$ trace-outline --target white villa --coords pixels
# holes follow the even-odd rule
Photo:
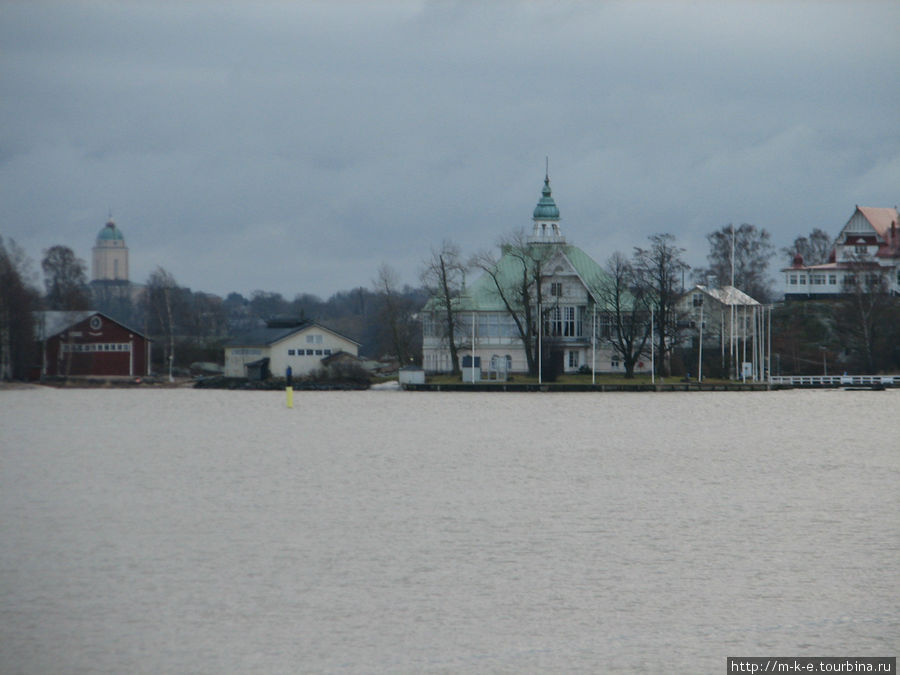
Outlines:
[[[857,207],[855,211],[836,238],[831,256],[827,263],[806,266],[801,256],[795,257],[792,267],[782,269],[785,295],[786,299],[801,299],[834,297],[846,292],[846,286],[857,280],[869,284],[882,280],[889,292],[895,295],[900,294],[900,232],[897,227],[900,220],[897,208]],[[866,275],[864,280],[857,277],[862,274]]]
[[[246,377],[256,375],[265,379],[267,372],[282,378],[290,366],[294,376],[307,375],[322,366],[322,361],[340,353],[358,356],[359,343],[314,321],[302,320],[271,320],[266,326],[231,340],[225,346],[225,363],[224,376],[229,377]]]
[[[560,229],[560,214],[552,195],[548,176],[546,175],[541,197],[533,213],[532,232],[526,243],[542,261],[540,281],[543,307],[539,310],[544,319],[538,332],[544,364],[554,363],[559,371],[570,372],[593,368],[595,372],[625,372],[609,345],[600,340],[601,331],[608,328],[598,307],[599,295],[596,290],[607,275],[600,265],[578,247],[568,244]],[[456,339],[461,367],[480,366],[482,377],[503,377],[508,373],[524,373],[528,371],[526,348],[512,316],[507,309],[490,274],[486,273],[463,290],[454,305],[458,320]],[[423,367],[426,372],[450,372],[452,368],[450,352],[438,301],[433,297],[423,309]],[[523,268],[521,261],[504,251],[493,270],[502,287],[513,289],[522,278]],[[532,316],[538,316],[538,308],[532,308]]]

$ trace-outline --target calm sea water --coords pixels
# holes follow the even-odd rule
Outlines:
[[[69,391],[37,388],[0,392],[0,673],[256,672],[725,672],[725,656],[808,655],[896,655],[900,649],[900,391],[637,394],[417,394],[401,392],[295,393],[295,407],[287,410],[283,393],[131,390]]]

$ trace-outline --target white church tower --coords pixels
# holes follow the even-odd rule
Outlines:
[[[110,281],[129,282],[128,257],[128,250],[122,233],[110,216],[110,218],[97,237],[95,246],[92,250],[92,281]]]

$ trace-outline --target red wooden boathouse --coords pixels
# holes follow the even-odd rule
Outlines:
[[[41,363],[40,376],[69,376],[134,377],[150,374],[150,340],[144,335],[97,311],[47,311],[36,313],[36,332],[40,341]]]

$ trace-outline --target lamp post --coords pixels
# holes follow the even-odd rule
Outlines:
[[[824,346],[819,346],[820,351],[822,352],[823,366],[823,376],[827,376],[827,348]]]

